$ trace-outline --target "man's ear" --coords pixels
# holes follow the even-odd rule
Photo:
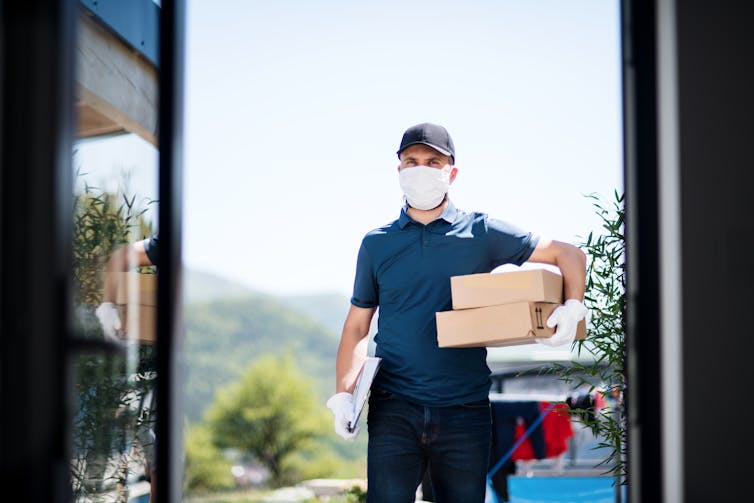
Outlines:
[[[452,168],[451,169],[449,177],[449,182],[452,184],[456,177],[458,170],[454,165],[450,167]]]

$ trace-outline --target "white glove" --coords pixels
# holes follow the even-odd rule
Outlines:
[[[557,327],[556,332],[550,337],[541,337],[534,339],[540,343],[549,346],[560,346],[572,343],[575,338],[579,321],[586,318],[588,310],[581,301],[574,299],[568,299],[564,304],[556,308],[550,316],[546,323],[549,328]]]
[[[118,332],[121,328],[121,322],[118,310],[112,302],[104,302],[96,309],[95,313],[102,327],[105,336],[110,339],[119,340],[118,336]]]
[[[352,441],[359,435],[360,427],[356,426],[355,430],[350,431],[349,427],[354,418],[353,403],[353,397],[351,393],[341,392],[330,397],[327,401],[326,405],[332,412],[334,416],[334,428],[336,433],[346,440]]]

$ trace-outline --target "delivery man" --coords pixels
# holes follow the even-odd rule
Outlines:
[[[566,345],[574,340],[578,322],[588,314],[583,302],[586,272],[585,254],[574,245],[536,236],[511,224],[477,212],[466,212],[454,206],[447,194],[457,175],[454,143],[445,127],[425,122],[406,129],[397,152],[399,158],[398,177],[406,201],[397,220],[365,234],[359,250],[350,309],[345,320],[336,360],[336,392],[326,403],[333,414],[336,434],[354,440],[360,429],[348,430],[352,415],[352,390],[366,353],[369,328],[376,309],[380,307],[375,355],[383,359],[370,393],[368,419],[368,503],[411,503],[425,472],[429,470],[435,501],[442,503],[484,503],[491,440],[490,381],[485,348],[438,348],[435,312],[451,310],[450,276],[489,272],[504,264],[542,263],[556,265],[563,275],[565,303],[554,311],[546,323],[557,330],[551,338],[536,339],[547,345]]]
[[[109,258],[105,268],[106,272],[103,289],[103,301],[95,311],[97,317],[103,330],[105,337],[115,340],[120,340],[118,334],[122,327],[119,313],[115,305],[116,296],[118,285],[115,279],[117,275],[112,273],[125,272],[137,267],[142,267],[154,265],[159,267],[159,233],[154,233],[150,237],[116,249]],[[154,503],[156,495],[156,467],[154,463],[154,447],[155,439],[154,432],[150,427],[147,431],[138,431],[138,437],[145,451],[146,465],[146,471],[149,475],[150,487],[150,502]]]
[[[117,275],[112,273],[125,272],[134,268],[154,265],[157,266],[159,262],[159,233],[155,233],[150,237],[116,249],[111,255],[106,265],[103,292],[103,300],[95,312],[106,337],[115,340],[119,340],[118,333],[122,326],[119,313],[114,303],[118,287],[116,280]]]

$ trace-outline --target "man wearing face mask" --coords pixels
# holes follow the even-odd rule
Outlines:
[[[537,340],[547,345],[566,345],[574,341],[577,323],[588,314],[582,302],[585,288],[585,254],[573,245],[543,238],[482,213],[461,211],[449,200],[448,191],[457,175],[454,144],[445,127],[425,122],[406,129],[397,152],[400,162],[397,175],[406,200],[398,219],[365,235],[359,250],[351,305],[344,324],[336,362],[336,392],[326,403],[334,415],[336,433],[351,441],[360,430],[350,431],[354,383],[366,355],[369,327],[376,309],[380,308],[375,354],[383,359],[370,393],[368,419],[368,503],[411,503],[427,468],[432,482],[433,495],[438,503],[484,503],[491,440],[490,381],[485,348],[438,348],[434,313],[452,309],[450,276],[490,272],[502,264],[544,263],[558,266],[563,276],[566,302],[555,310],[546,323],[557,330],[553,338]]]

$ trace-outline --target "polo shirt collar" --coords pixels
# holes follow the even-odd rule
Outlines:
[[[458,215],[459,211],[449,199],[446,207],[439,217],[439,219],[443,219],[450,224],[454,223]],[[402,229],[411,222],[415,221],[409,217],[407,213],[408,208],[408,204],[404,199],[404,203],[398,221],[400,228]]]

